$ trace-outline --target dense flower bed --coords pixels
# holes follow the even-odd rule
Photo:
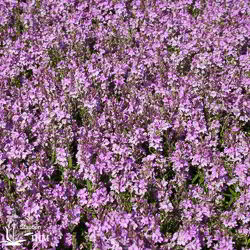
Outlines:
[[[175,0],[171,1],[157,0],[2,0],[0,6],[0,186],[0,232],[3,240],[5,236],[5,229],[13,219],[12,214],[17,214],[15,220],[26,225],[40,225],[40,233],[49,237],[49,241],[38,242],[27,240],[17,249],[71,249],[77,246],[83,249],[130,249],[218,249],[241,249],[250,247],[250,149],[249,145],[250,125],[250,80],[249,55],[250,38],[249,0]]]

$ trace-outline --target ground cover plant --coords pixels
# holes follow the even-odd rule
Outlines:
[[[6,236],[6,228],[13,223],[28,225],[39,225],[39,232],[49,240],[35,241],[29,238],[15,249],[127,249],[131,250],[140,249],[201,249],[250,249],[250,156],[249,147],[250,125],[249,10],[249,1],[245,0],[85,0],[2,0],[0,6],[0,203],[0,233],[3,241]],[[2,249],[10,249],[1,243]]]

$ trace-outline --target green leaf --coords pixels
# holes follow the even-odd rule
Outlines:
[[[149,151],[152,155],[153,154],[156,152],[156,149],[153,147],[149,147]]]
[[[235,196],[237,195],[235,191],[231,188],[229,186],[229,190],[232,195]]]
[[[205,193],[207,194],[208,193],[208,189],[206,185],[205,184],[204,189]]]
[[[51,162],[53,165],[56,161],[56,151],[54,149],[52,153],[52,158]]]
[[[250,78],[250,71],[246,71],[245,74],[247,78]]]
[[[233,197],[231,196],[233,195],[224,193],[223,192],[224,196]]]
[[[204,182],[204,176],[201,172],[199,175],[200,178],[199,183],[201,186]]]
[[[88,191],[91,191],[92,189],[92,185],[91,181],[87,180],[86,183],[87,181],[87,187]]]
[[[72,158],[70,156],[68,160],[68,165],[71,170],[73,167],[72,162]]]
[[[232,203],[236,200],[233,198],[232,197],[228,204],[228,207],[232,205]]]
[[[168,52],[173,53],[177,52],[175,53],[179,54],[180,50],[179,48],[174,46],[168,45],[167,48]]]
[[[197,173],[193,179],[192,182],[193,185],[195,182],[199,177],[199,173]]]
[[[4,176],[4,180],[7,182],[8,182],[9,189],[11,186],[11,180],[12,179],[8,178],[8,176]]]

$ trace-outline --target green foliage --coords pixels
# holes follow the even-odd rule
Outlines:
[[[4,183],[6,183],[7,184],[9,189],[10,189],[13,182],[12,178],[11,180],[7,175],[2,176],[4,175],[0,175],[1,179],[3,179]]]
[[[62,68],[64,69],[58,68],[55,69],[56,73],[56,79],[58,82],[62,82],[60,81],[65,78],[70,70],[67,68]]]
[[[124,127],[123,132],[126,136],[129,132],[130,130],[130,129],[126,127]]]
[[[153,147],[149,147],[149,151],[151,154],[155,154],[156,153],[156,149]]]
[[[41,1],[43,0],[37,0],[35,1],[36,5],[36,9],[40,9],[41,7]]]
[[[11,178],[10,179],[7,175],[1,174],[0,175],[0,180],[3,180],[4,184],[4,188],[5,189],[1,190],[1,194],[3,192],[5,197],[8,199],[8,205],[11,205],[16,204],[16,200],[20,197],[17,196],[16,189],[16,185],[15,181]],[[16,207],[17,209],[19,208],[17,207]]]
[[[177,69],[176,69],[180,76],[185,76],[189,74],[187,73],[189,73],[191,69],[191,65],[193,57],[194,57],[195,53],[191,53],[193,54],[188,55],[178,64]]]
[[[163,179],[166,181],[169,181],[173,179],[174,179],[174,178],[176,174],[172,167],[173,163],[171,162],[169,162],[168,166],[162,171],[156,168],[155,169],[155,177],[158,179],[164,180]]]
[[[196,184],[203,185],[204,183],[204,171],[200,169],[199,168],[196,174],[193,178],[192,180],[192,184]]]
[[[236,190],[237,184],[232,184],[234,185],[227,186],[226,190],[222,193],[223,199],[219,201],[220,202],[216,205],[219,210],[224,212],[230,210],[235,202],[240,196],[240,192],[236,192]]]
[[[24,131],[28,139],[29,144],[31,144],[37,140],[37,137],[33,135],[33,134],[30,128],[26,128]]]
[[[110,183],[111,176],[105,173],[103,173],[100,177],[100,181],[103,183],[106,188],[108,193],[110,192],[110,188],[112,184],[111,185],[111,181]]]
[[[77,42],[73,44],[73,48],[72,48],[73,50],[76,54],[76,58],[77,58],[83,63],[84,63],[88,60],[90,59],[90,55],[87,52],[86,46],[84,42]]]
[[[83,125],[87,126],[91,125],[92,121],[92,117],[88,111],[88,108],[86,107],[81,107],[77,105],[77,101],[73,101],[75,102],[72,102],[72,114],[73,118],[76,122],[79,127],[82,127]]]
[[[230,160],[228,156],[224,157],[223,156],[224,167],[227,171],[227,173],[230,178],[234,178],[233,174],[233,170],[234,162]]]
[[[204,250],[214,250],[211,248],[207,248],[209,247],[205,246],[201,249]]]
[[[80,166],[79,164],[73,164],[72,158],[70,155],[68,158],[68,168],[72,170],[79,170]]]
[[[29,80],[31,79],[33,74],[33,70],[31,69],[24,69],[24,70],[20,72],[17,76],[15,76],[11,79],[9,79],[9,85],[17,88],[21,88],[23,85],[24,78],[25,78]]]
[[[167,51],[172,54],[173,53],[177,53],[178,55],[180,51],[179,47],[175,46],[167,45]]]
[[[60,54],[58,50],[54,48],[49,48],[48,51],[48,55],[50,59],[50,66],[54,68],[56,68],[58,63],[63,59]]]
[[[231,236],[235,245],[234,244],[234,249],[238,250],[245,249],[249,249],[250,245],[250,236],[248,235],[242,234],[237,232],[237,228],[241,227],[242,226],[242,222],[239,220],[237,220],[237,225],[233,228],[227,227],[222,224],[220,224],[220,229],[226,231],[227,234]]]
[[[152,154],[149,149],[149,143],[150,142],[146,141],[142,143],[141,142],[140,147],[145,151],[146,155],[147,156],[151,154]]]
[[[250,236],[242,235],[232,234],[234,235],[233,240],[235,243],[235,249],[237,250],[246,249],[250,249]]]
[[[21,72],[18,76],[12,77],[14,78],[10,81],[10,85],[16,87],[17,88],[21,88],[22,87],[22,83],[21,78],[22,80],[22,76]]]
[[[223,194],[224,198],[224,200],[223,200],[221,205],[222,205],[221,209],[223,210],[227,210],[230,209],[230,208],[233,204],[240,196],[240,192],[236,192],[235,190],[236,188],[236,184],[234,184],[229,186],[228,186],[226,190]]]
[[[24,24],[18,19],[15,24],[16,30],[16,35],[18,36],[22,35],[25,29]]]
[[[48,142],[46,146],[44,146],[43,150],[44,150],[46,154],[46,158],[48,159],[49,163],[49,164],[53,165],[56,161],[56,153],[53,146],[53,143],[49,142]]]
[[[184,136],[179,132],[177,132],[171,129],[169,129],[164,131],[162,136],[161,136],[163,144],[163,155],[164,157],[168,157],[170,156],[172,152],[174,152],[176,148],[175,145],[179,140],[183,140]],[[172,134],[172,136],[169,135]]]
[[[250,78],[250,71],[246,71],[244,72],[247,78]]]
[[[79,224],[75,227],[72,233],[74,241],[74,246],[84,245],[84,249],[89,250],[93,249],[93,244],[89,239],[88,233],[88,229],[86,225],[87,220],[88,222],[87,214],[82,214],[80,220]]]
[[[199,184],[198,185],[203,188],[205,193],[208,193],[208,189],[206,184],[205,183],[205,174],[203,169],[200,169],[196,166],[191,165],[189,168],[189,174],[191,178],[192,179],[187,181],[187,185],[191,185],[189,184],[195,185]]]
[[[91,55],[94,54],[98,53],[96,52],[98,51],[94,49],[94,47],[96,43],[96,41],[97,39],[93,37],[90,37],[85,40],[85,44],[87,49],[87,53]]]
[[[161,213],[160,218],[161,219],[160,232],[165,235],[167,234],[171,234],[172,235],[179,230],[179,228],[181,225],[181,220],[179,212],[176,209],[176,211],[169,213],[166,215],[165,213]]]
[[[172,249],[175,250],[183,250],[185,249],[181,246],[176,246]]]
[[[246,236],[242,239],[244,239],[244,245],[248,248],[250,248],[250,236]]]
[[[219,131],[218,136],[219,142],[217,146],[217,149],[221,152],[225,151],[224,150],[225,138],[224,134],[227,129],[229,129],[229,120],[230,116],[225,112],[222,112],[222,114],[219,114],[218,117],[219,120],[221,125]]]
[[[164,175],[164,179],[167,181],[174,179],[174,178],[176,174],[172,167],[170,165],[166,170],[166,174]]]
[[[121,42],[119,37],[114,35],[112,35],[109,39],[108,41],[109,45],[109,47],[113,49],[113,51],[119,50],[118,49],[118,47],[121,46]]]
[[[12,9],[11,22],[10,27],[14,28],[15,32],[15,34],[10,38],[14,41],[15,41],[23,34],[26,29],[23,22],[22,22],[20,17],[23,12],[23,11],[20,7],[16,7]]]
[[[250,121],[249,121],[243,126],[242,127],[243,133],[244,131],[249,138],[250,135]]]
[[[64,168],[58,164],[56,164],[55,167],[55,169],[50,178],[51,181],[57,184],[61,182],[63,179]]]
[[[47,155],[48,159],[51,159],[50,164],[54,166],[54,171],[50,177],[50,180],[54,183],[58,184],[59,183],[63,180],[64,167],[57,163],[56,162],[56,151],[57,150],[53,149],[51,142],[46,148],[45,146],[45,151]]]
[[[71,176],[70,178],[69,176],[69,181],[75,185],[77,190],[78,190],[82,189],[86,187],[86,181],[79,179],[78,179],[73,176]]]
[[[127,191],[123,192],[120,192],[118,195],[119,198],[121,202],[120,205],[121,203],[123,208],[126,212],[131,213],[132,211],[132,207],[133,203],[131,201],[132,196],[133,198],[133,194],[131,192]]]
[[[95,29],[99,28],[99,20],[97,19],[92,19],[92,25],[93,29]]]
[[[151,184],[148,188],[148,190],[145,194],[144,197],[147,201],[149,204],[156,203],[157,203],[158,199],[157,201],[156,190],[156,188],[152,185]]]
[[[4,25],[0,24],[0,33],[2,33],[6,32],[6,30],[8,26],[6,25]],[[0,37],[1,41],[2,43],[3,41],[2,37],[1,39]],[[3,47],[2,45],[1,47]]]
[[[191,16],[192,14],[192,17],[197,18],[198,16],[201,12],[201,10],[197,8],[194,7],[194,4],[192,4],[188,6],[188,12]]]
[[[0,40],[0,51],[1,52],[1,51],[4,47],[4,45],[3,41]],[[0,53],[0,55],[0,57],[4,55],[3,53]]]
[[[68,147],[70,155],[71,161],[72,161],[72,165],[75,166],[77,165],[77,158],[76,158],[78,146],[78,142],[76,138],[77,137],[73,137],[73,139],[71,143],[70,143]]]
[[[104,184],[108,184],[108,182],[109,182],[111,177],[109,177],[111,176],[105,173],[103,173],[100,177],[100,181],[104,183]]]
[[[169,156],[171,152],[173,152],[175,148],[175,144],[176,142],[175,140],[171,140],[171,142],[166,138],[168,137],[163,136],[163,153],[164,157],[168,157]]]
[[[235,65],[237,64],[237,59],[231,55],[226,57],[226,62],[227,60],[228,64]]]
[[[93,183],[88,179],[77,179],[73,176],[72,175],[69,179],[69,181],[75,185],[77,190],[79,190],[85,188],[89,191],[88,192],[89,194],[90,192],[91,196],[94,191]]]
[[[93,155],[91,157],[91,162],[90,160],[91,164],[95,164],[96,162],[96,161],[98,154],[97,153],[93,153]]]
[[[24,73],[27,79],[31,79],[31,78],[33,74],[33,70],[32,69],[28,69],[27,71],[26,69]]]
[[[56,162],[56,152],[54,149],[52,152],[51,160],[51,164],[55,164]]]
[[[89,192],[92,192],[93,190],[93,185],[91,181],[87,179],[86,181],[86,185]]]

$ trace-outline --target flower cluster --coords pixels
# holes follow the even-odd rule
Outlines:
[[[52,0],[4,0],[0,7],[0,182],[0,234],[5,237],[3,228],[8,225],[12,212],[16,213],[20,222],[26,225],[38,225],[40,232],[48,241],[25,241],[19,249],[65,249],[78,246],[82,249],[230,249],[241,249],[250,247],[249,225],[250,221],[250,147],[249,142],[250,126],[249,10],[248,0],[177,0],[173,1],[159,0]]]

